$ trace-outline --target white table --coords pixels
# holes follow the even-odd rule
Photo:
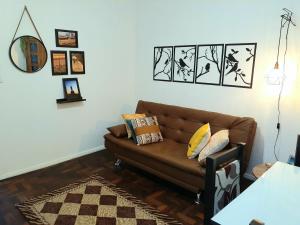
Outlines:
[[[247,189],[227,206],[212,218],[213,221],[218,223],[221,225],[248,225],[252,219],[257,219],[263,222],[267,225],[300,225],[300,168],[280,162],[276,162],[271,168]]]

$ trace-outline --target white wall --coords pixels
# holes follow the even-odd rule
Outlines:
[[[267,0],[263,1],[257,0],[229,0],[225,1],[207,0],[191,0],[187,1],[173,0],[154,0],[150,1],[139,0],[137,10],[137,49],[136,98],[141,99],[190,107],[242,116],[254,117],[258,124],[256,138],[249,170],[256,164],[263,161],[274,161],[272,150],[276,132],[276,106],[278,87],[268,86],[265,79],[266,74],[275,62],[276,49],[279,31],[281,8],[286,7],[295,12],[295,21],[298,27],[290,29],[288,58],[289,70],[281,106],[282,110],[281,133],[279,142],[280,150],[280,160],[287,161],[288,155],[294,153],[296,142],[296,136],[300,131],[300,101],[299,84],[300,78],[297,69],[300,56],[299,50],[300,3],[296,0]],[[224,43],[243,43],[258,42],[253,89],[245,89],[205,85],[162,82],[152,80],[153,57],[153,46]],[[296,72],[298,76],[295,80]]]
[[[133,83],[135,68],[135,6],[134,1],[104,0],[51,0],[45,1],[1,0],[0,41],[1,56],[0,65],[0,76],[3,83],[0,83],[0,179],[34,169],[89,152],[103,147],[103,141],[102,137],[107,127],[119,121],[119,115],[123,112],[128,112],[134,110]],[[26,74],[19,71],[11,64],[8,55],[9,46],[25,4],[26,4],[48,50],[48,61],[44,69],[34,74]],[[58,49],[55,45],[55,28],[77,30],[79,34],[79,50],[85,51],[86,61],[86,74],[82,76],[69,75],[53,77],[51,73],[50,50]],[[62,77],[78,77],[82,95],[88,102],[56,105],[56,98],[63,98]],[[26,17],[17,36],[25,34],[35,34]]]
[[[1,0],[0,41],[1,57],[0,68],[0,179],[51,164],[101,148],[103,144],[102,135],[106,132],[104,128],[120,121],[119,115],[123,112],[132,112],[138,99],[167,103],[243,116],[252,116],[258,121],[258,128],[250,168],[262,161],[274,161],[272,150],[276,132],[276,104],[278,87],[267,86],[264,78],[269,69],[274,65],[281,9],[287,7],[295,12],[295,22],[300,25],[299,20],[300,4],[295,0],[243,0],[229,0],[225,1],[209,0],[190,0],[186,1],[174,0],[129,0],[125,1],[117,0],[49,0],[45,1]],[[161,82],[152,81],[153,55],[153,46],[170,45],[228,43],[235,42],[258,42],[253,89],[244,89],[203,85]],[[61,76],[52,77],[50,59],[42,71],[31,75],[20,72],[12,66],[7,55],[8,49],[22,10],[26,3],[49,52],[56,49],[54,28],[79,30],[79,49],[86,52],[86,75],[78,76],[83,97],[87,98],[87,102],[64,105],[57,105],[55,100],[63,96]],[[288,55],[289,71],[282,101],[282,133],[279,141],[281,161],[286,161],[289,154],[294,154],[296,138],[300,128],[298,116],[300,112],[299,76],[298,61],[300,55],[298,38],[300,34],[298,27],[291,28]],[[18,35],[34,33],[26,18]],[[62,77],[74,77],[71,75]]]

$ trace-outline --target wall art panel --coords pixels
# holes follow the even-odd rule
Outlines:
[[[224,45],[222,44],[212,44],[210,45],[198,45],[197,48],[196,74],[195,83],[204,84],[220,85],[221,83],[221,79],[223,63],[223,55]]]
[[[158,47],[154,47],[154,56],[153,75],[153,80],[166,81],[172,81],[172,76],[173,70],[172,65],[173,67],[173,46],[162,46]]]
[[[194,83],[195,71],[196,48],[196,45],[189,45],[187,46],[175,46],[174,49],[174,60],[173,65],[174,63],[173,70],[173,81],[176,82]]]
[[[222,84],[224,86],[238,87],[245,88],[252,88],[253,77],[254,71],[256,51],[257,43],[242,43],[240,44],[225,44],[225,56],[223,69]]]

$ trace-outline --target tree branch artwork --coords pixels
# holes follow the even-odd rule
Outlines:
[[[210,48],[205,50],[205,54],[202,56],[198,56],[198,60],[202,58],[204,58],[208,61],[215,64],[220,74],[221,74],[221,65],[219,64],[218,49],[216,45],[212,46],[210,46],[208,47]],[[201,72],[197,75],[197,78],[209,72],[210,68],[210,63],[207,63],[205,66],[205,71],[203,71],[204,67],[201,68]],[[209,49],[209,53],[208,52]],[[209,54],[209,56],[207,55]]]
[[[195,48],[189,48],[191,49],[183,50],[180,52],[185,56],[182,58],[187,59],[187,57],[190,61],[194,58],[192,57],[195,57]]]
[[[198,45],[198,51],[197,64],[196,83],[198,83],[220,85],[220,80],[222,73],[222,61],[224,44],[214,44],[212,45]],[[203,77],[205,74],[207,77]]]
[[[253,59],[254,55],[252,52],[253,49],[247,48],[246,47],[246,51],[248,51],[250,55],[251,56],[246,59],[247,62],[251,60],[252,57]]]
[[[194,81],[195,66],[196,46],[176,46],[175,49],[174,70],[174,81],[181,82],[186,82],[193,83]],[[176,75],[175,73],[176,70]]]
[[[160,80],[171,81],[172,77],[172,63],[173,51],[173,47],[155,47],[154,50],[154,67],[153,72],[154,70],[153,79],[156,80]]]
[[[234,83],[240,83],[239,85],[231,84],[227,85],[230,86],[251,87],[252,85],[252,81],[254,65],[256,48],[256,44],[252,44],[235,44],[235,47],[231,46],[231,47],[228,54],[225,54],[225,68],[223,78],[223,83],[224,85],[224,80],[229,76],[233,76]],[[225,46],[229,48],[230,45]],[[244,45],[248,45],[246,47],[242,46]]]

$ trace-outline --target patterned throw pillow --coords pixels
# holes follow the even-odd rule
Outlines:
[[[160,131],[158,122],[156,116],[152,116],[154,117],[149,117],[133,119],[131,121],[135,134],[137,143],[137,145],[142,145],[163,141],[163,138]]]
[[[128,130],[129,128],[131,134],[129,135],[131,136],[130,139],[131,137],[136,144],[137,144],[137,141],[133,126],[131,120],[125,120],[126,127],[128,127]]]
[[[130,130],[130,125],[128,121],[129,120],[137,118],[143,118],[147,116],[144,114],[122,114],[122,118],[124,119],[125,124],[128,136],[128,138],[131,138],[133,134],[131,128]]]

